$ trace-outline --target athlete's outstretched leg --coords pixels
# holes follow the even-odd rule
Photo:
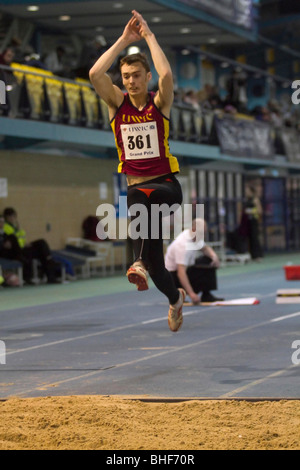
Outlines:
[[[147,194],[143,191],[136,187],[129,187],[128,190],[127,200],[129,212],[131,213],[131,232],[135,229],[142,235],[137,237],[135,233],[131,233],[131,236],[134,254],[134,264],[128,269],[127,273],[128,281],[136,285],[139,291],[148,290],[148,281],[147,277],[149,244],[150,239],[149,224],[150,202]],[[140,221],[139,226],[134,226],[134,222],[139,218]]]

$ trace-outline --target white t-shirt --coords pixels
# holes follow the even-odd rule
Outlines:
[[[204,241],[193,243],[189,229],[185,229],[168,247],[165,257],[165,266],[168,271],[176,271],[178,265],[191,266],[195,264],[195,260],[199,255],[199,250],[203,248],[205,245]]]

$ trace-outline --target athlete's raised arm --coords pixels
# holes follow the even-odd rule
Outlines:
[[[115,85],[113,83],[107,72],[113,64],[116,59],[124,49],[125,49],[132,43],[141,40],[141,38],[137,24],[138,20],[133,16],[127,24],[122,34],[118,39],[97,61],[91,69],[89,73],[90,80],[99,96],[106,102],[109,108],[110,114],[114,114],[115,110],[120,106],[124,98],[121,90]]]
[[[138,30],[141,37],[144,38],[149,48],[154,66],[159,76],[158,91],[155,99],[155,103],[162,113],[168,116],[173,102],[174,96],[173,94],[174,90],[174,86],[172,70],[167,57],[158,43],[154,34],[150,29],[147,23],[142,16],[142,15],[135,10],[132,10],[133,16],[138,22]]]

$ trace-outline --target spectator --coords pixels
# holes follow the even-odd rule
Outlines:
[[[240,235],[248,240],[249,245],[249,249],[252,259],[256,261],[261,261],[263,256],[263,252],[259,238],[260,223],[263,213],[262,207],[255,188],[254,186],[246,186],[246,199],[243,212],[240,226],[239,231]]]
[[[9,254],[12,249],[13,251],[14,247],[18,247],[18,243],[16,237],[13,235],[7,235],[4,230],[5,222],[4,216],[0,214],[0,257],[6,258],[10,258]]]
[[[247,112],[247,89],[246,91],[247,76],[245,72],[240,70],[234,70],[232,74],[227,83],[228,99],[231,104],[240,112],[244,113]]]
[[[66,70],[64,61],[65,51],[64,47],[60,46],[58,46],[55,50],[50,53],[45,59],[45,64],[46,68],[52,72],[57,75],[63,76],[66,74]]]
[[[14,49],[11,47],[7,47],[1,55],[0,53],[0,65],[9,66],[10,66],[14,59],[15,55]],[[5,82],[6,86],[8,85],[12,85],[16,83],[16,80],[11,70],[0,69],[0,78]]]
[[[4,215],[0,215],[0,258],[13,259],[14,248],[18,248],[18,243],[16,238],[13,234],[9,236],[5,234],[4,229],[5,220],[3,216]],[[5,271],[1,277],[0,275],[0,286],[20,286],[20,281],[19,277],[15,274],[10,272]]]
[[[183,103],[188,105],[195,109],[196,110],[200,110],[200,105],[198,99],[197,93],[193,90],[188,90],[190,91],[187,91],[183,99]]]
[[[237,114],[237,111],[235,107],[229,104],[228,104],[224,107],[224,111],[227,115],[231,115],[233,116]]]
[[[10,66],[14,58],[15,54],[15,53],[12,47],[7,47],[1,55],[0,53],[0,64],[3,65]]]
[[[192,225],[191,229],[184,230],[168,247],[165,258],[166,267],[171,274],[177,287],[183,287],[191,299],[194,304],[202,303],[209,304],[217,301],[224,300],[214,296],[210,291],[217,289],[216,269],[220,266],[218,257],[212,248],[205,244],[203,239],[197,240],[206,230],[206,223],[201,219],[194,219]],[[203,253],[199,257],[199,249]],[[203,292],[200,298],[199,292]]]
[[[254,108],[253,112],[255,119],[264,122],[270,122],[271,118],[270,117],[270,113],[267,107],[263,106],[258,106]]]
[[[183,100],[184,93],[182,89],[175,89],[174,92],[174,104],[180,104],[184,101]]]
[[[270,112],[270,120],[271,122],[275,127],[280,129],[282,127],[283,123],[283,119],[279,104],[274,100],[268,103],[268,107]]]
[[[100,35],[96,37],[93,41],[86,43],[83,48],[79,59],[78,66],[76,72],[77,76],[81,78],[88,79],[89,77],[89,72],[98,59],[103,53],[105,51],[106,41],[104,37]],[[119,76],[117,76],[117,82],[121,85]]]
[[[3,215],[0,214],[0,258],[2,255],[3,251],[5,248],[5,243],[6,235],[4,231],[4,223],[5,221]]]
[[[29,283],[31,282],[32,274],[32,262],[35,258],[40,261],[42,270],[42,275],[46,275],[49,284],[57,282],[57,278],[61,269],[61,265],[53,260],[50,249],[46,241],[41,239],[32,242],[28,244],[26,242],[26,234],[24,230],[20,228],[16,211],[12,208],[6,208],[3,213],[5,221],[4,226],[4,231],[6,235],[10,237],[14,236],[18,243],[13,245],[9,253],[9,258],[18,260],[23,263],[24,275],[24,280]]]
[[[31,53],[31,54],[25,56],[23,62],[26,65],[44,70],[47,70],[47,68],[45,64],[41,61],[40,55],[35,53]]]

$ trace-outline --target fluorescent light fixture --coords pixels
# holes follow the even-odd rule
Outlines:
[[[123,6],[123,3],[119,2],[117,2],[113,4],[113,8],[118,9],[123,8],[124,4]]]
[[[30,5],[28,6],[27,7],[27,11],[34,12],[39,10],[39,6],[35,5]]]
[[[186,27],[184,27],[180,29],[180,33],[183,34],[187,34],[191,32],[191,29]]]
[[[72,18],[68,15],[62,15],[59,17],[59,21],[68,21]]]
[[[127,51],[127,53],[128,55],[135,54],[140,52],[140,48],[136,46],[130,46]]]
[[[152,17],[151,21],[154,23],[158,23],[161,22],[162,18],[157,16],[153,17]]]

